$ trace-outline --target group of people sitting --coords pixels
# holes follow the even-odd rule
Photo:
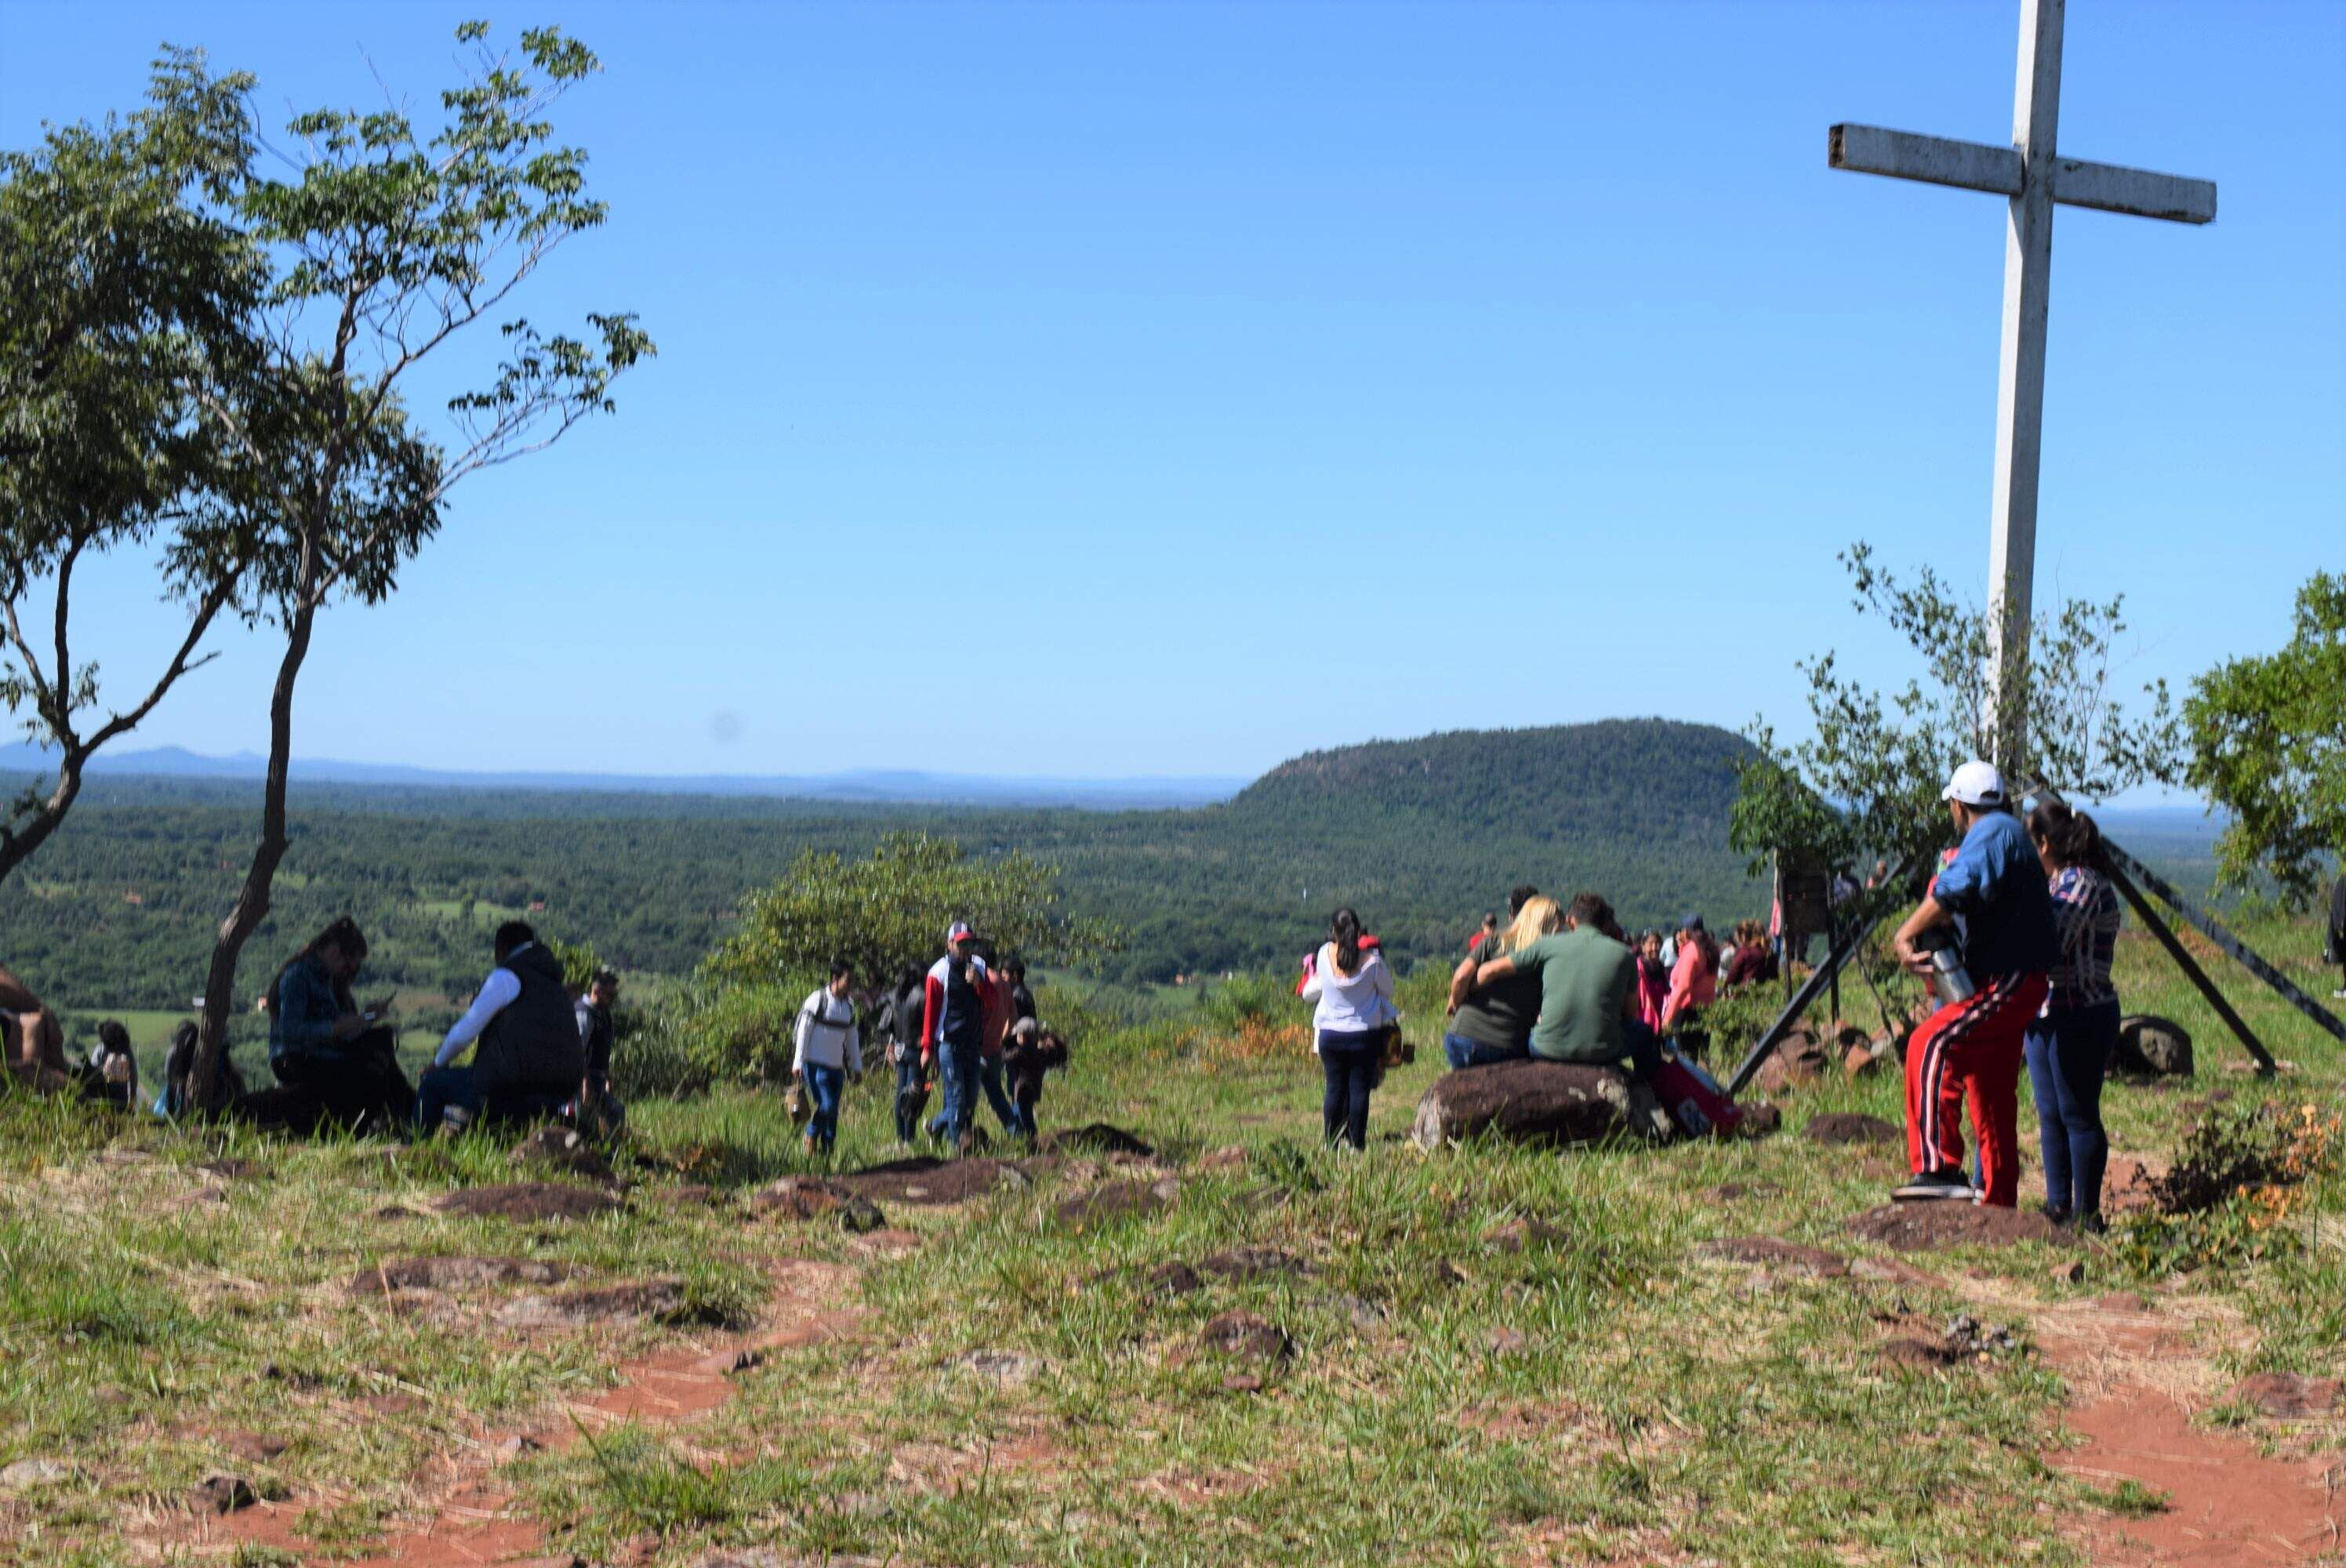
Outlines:
[[[2012,1207],[2017,1190],[2016,1086],[2025,1064],[2038,1112],[2048,1215],[2097,1229],[2108,1144],[2098,1105],[2120,1017],[2111,972],[2121,912],[2094,820],[2047,796],[2015,818],[1995,769],[1978,760],[1958,768],[1943,794],[1958,840],[1892,942],[1900,962],[1931,982],[1939,1003],[1904,1046],[1910,1178],[1892,1194],[1899,1200],[1960,1198]],[[1526,885],[1510,894],[1508,922],[1488,915],[1451,977],[1442,1044],[1453,1071],[1529,1059],[1615,1068],[1635,1084],[1681,1072],[1717,1093],[1698,1062],[1708,1044],[1703,1016],[1721,989],[1771,979],[1780,956],[1761,921],[1739,921],[1725,954],[1693,913],[1670,935],[1624,932],[1605,896],[1585,891],[1563,904]],[[1352,909],[1335,912],[1328,941],[1305,961],[1300,993],[1315,1001],[1314,1049],[1324,1071],[1323,1130],[1327,1142],[1364,1148],[1371,1093],[1396,1054],[1399,1023],[1391,970]],[[1969,1107],[1978,1165],[1966,1171],[1962,1117]],[[1879,862],[1867,889],[1887,877]]]

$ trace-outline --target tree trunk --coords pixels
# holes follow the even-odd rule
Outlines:
[[[0,882],[4,881],[49,838],[69,810],[80,789],[88,753],[76,745],[66,747],[60,760],[56,781],[47,799],[38,803],[31,819],[25,826],[0,831]]]
[[[228,1023],[237,1006],[236,974],[242,946],[268,915],[273,877],[286,848],[286,808],[291,709],[297,677],[306,657],[318,603],[316,551],[311,538],[305,538],[293,614],[270,704],[270,750],[265,779],[261,835],[235,904],[222,925],[209,962],[203,996],[198,1048],[190,1070],[188,1095],[192,1103],[215,1110],[219,1060],[228,1049]]]

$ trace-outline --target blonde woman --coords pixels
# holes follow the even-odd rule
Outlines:
[[[1562,928],[1562,911],[1554,899],[1537,895],[1525,901],[1510,928],[1481,945],[1453,972],[1443,1049],[1454,1071],[1525,1058],[1530,1054],[1530,1035],[1541,1004],[1541,984],[1536,973],[1512,972],[1487,986],[1476,986],[1476,974],[1482,963],[1514,952]]]

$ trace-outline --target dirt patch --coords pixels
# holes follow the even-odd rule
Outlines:
[[[1964,1246],[1999,1247],[2032,1241],[2060,1245],[2074,1245],[2076,1237],[2051,1223],[2043,1214],[1969,1203],[1942,1200],[1885,1206],[1857,1216],[1847,1226],[1852,1236],[1902,1251],[1934,1250]]]
[[[395,1291],[464,1289],[507,1284],[546,1285],[561,1282],[569,1273],[566,1266],[540,1260],[504,1257],[448,1256],[393,1258],[352,1276],[344,1288],[352,1295],[389,1294]]]
[[[878,1165],[834,1178],[830,1186],[872,1201],[938,1206],[966,1202],[990,1193],[1007,1181],[1020,1180],[1003,1163],[984,1157],[947,1161],[930,1156],[916,1156]]]
[[[1910,1370],[1945,1371],[1962,1363],[1963,1358],[1943,1341],[1934,1341],[1916,1337],[1905,1337],[1890,1340],[1881,1345],[1876,1351],[1876,1361],[1888,1368]]]
[[[1293,1354],[1290,1339],[1280,1329],[1255,1313],[1234,1311],[1217,1316],[1207,1323],[1199,1335],[1199,1346],[1209,1351],[1234,1358],[1282,1361]]]
[[[1804,1128],[1804,1135],[1810,1141],[1826,1145],[1892,1145],[1903,1143],[1904,1130],[1882,1118],[1854,1113],[1827,1113],[1811,1117]]]
[[[1060,1223],[1076,1229],[1153,1213],[1167,1207],[1178,1194],[1178,1181],[1168,1177],[1151,1183],[1127,1179],[1110,1182],[1061,1202],[1056,1213]]]
[[[1698,1256],[1733,1262],[1761,1265],[1773,1272],[1793,1273],[1817,1278],[1840,1278],[1848,1272],[1848,1261],[1837,1254],[1821,1248],[1792,1243],[1775,1237],[1755,1236],[1716,1239],[1701,1243],[1696,1249]]]
[[[1308,1261],[1283,1250],[1272,1247],[1239,1247],[1209,1256],[1198,1261],[1198,1272],[1226,1280],[1250,1281],[1277,1278],[1300,1278],[1313,1272]]]
[[[548,1295],[525,1296],[496,1313],[499,1323],[524,1328],[570,1326],[638,1319],[676,1326],[739,1327],[727,1310],[693,1299],[681,1282],[668,1278],[575,1288]]]
[[[434,1212],[449,1216],[505,1218],[525,1223],[584,1219],[616,1211],[623,1206],[618,1198],[607,1193],[569,1185],[524,1182],[460,1189],[432,1204]]]

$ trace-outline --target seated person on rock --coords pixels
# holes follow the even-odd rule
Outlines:
[[[18,1083],[44,1093],[66,1092],[77,1088],[77,1079],[66,1061],[61,1021],[11,972],[0,967],[0,1054],[4,1054],[8,1072]]]
[[[1608,901],[1590,891],[1576,895],[1564,914],[1564,931],[1545,936],[1479,966],[1474,984],[1486,989],[1517,973],[1535,975],[1540,983],[1539,1011],[1529,1037],[1530,1056],[1545,1061],[1622,1068],[1636,1079],[1648,1078],[1659,1063],[1658,1042],[1637,1016],[1634,957],[1627,946],[1605,933],[1614,919]]]
[[[91,1049],[83,1075],[84,1095],[128,1110],[138,1104],[138,1063],[127,1029],[118,1020],[109,1019],[99,1023],[97,1044]]]
[[[1542,1002],[1542,981],[1537,973],[1520,969],[1486,986],[1476,983],[1483,964],[1529,946],[1562,929],[1564,913],[1553,899],[1535,894],[1521,904],[1511,925],[1482,943],[1456,968],[1451,982],[1443,1048],[1451,1068],[1462,1069],[1526,1058],[1531,1053],[1531,1035]]]
[[[280,970],[269,993],[270,1067],[278,1081],[317,1109],[321,1115],[353,1127],[387,1131],[404,1126],[413,1114],[413,1092],[396,1063],[394,1030],[378,1021],[388,1013],[388,1002],[366,1011],[355,1001],[351,984],[367,957],[368,946],[354,920],[345,915],[326,928]]]
[[[446,1034],[417,1086],[416,1125],[426,1135],[444,1125],[458,1131],[477,1118],[509,1120],[548,1116],[579,1092],[585,1075],[586,1054],[560,962],[525,921],[508,921],[497,928],[493,940],[494,966],[470,1007]],[[452,1064],[467,1044],[475,1048],[469,1066]]]

